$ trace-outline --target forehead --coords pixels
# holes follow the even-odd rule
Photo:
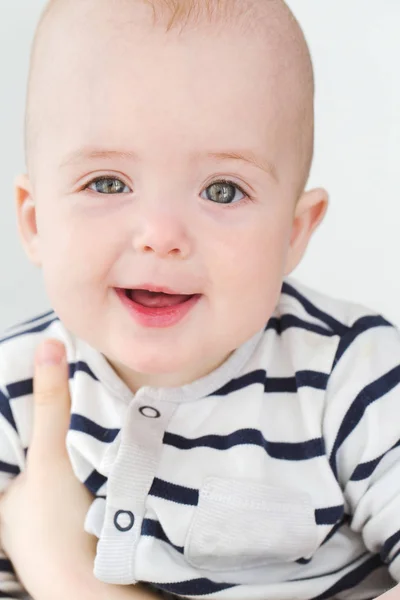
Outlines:
[[[231,144],[239,134],[248,138],[243,142],[250,146],[261,137],[274,136],[282,103],[279,84],[279,69],[265,47],[259,42],[250,43],[233,32],[223,32],[171,37],[133,27],[122,35],[100,36],[94,40],[83,37],[61,51],[55,61],[48,65],[49,70],[46,79],[54,83],[44,98],[44,136],[58,145],[67,146],[84,142],[90,145],[118,142],[132,146],[144,139],[152,141],[154,146],[165,145],[170,146],[172,141],[182,146],[194,142],[198,145],[209,145],[211,135],[216,142],[219,136]],[[57,136],[50,136],[51,131],[57,132]]]

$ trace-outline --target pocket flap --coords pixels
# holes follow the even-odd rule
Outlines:
[[[315,551],[318,541],[314,507],[309,494],[296,490],[273,487],[263,483],[250,481],[213,478],[206,479],[199,495],[199,502],[186,540],[185,553],[188,561],[194,566],[210,570],[226,570],[238,568],[250,568],[278,562],[290,562],[310,555]]]

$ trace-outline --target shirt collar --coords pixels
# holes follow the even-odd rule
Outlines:
[[[157,400],[178,403],[195,400],[206,397],[222,387],[240,374],[245,365],[250,359],[263,336],[266,327],[262,329],[236,349],[223,363],[209,374],[181,387],[154,387],[146,386],[139,389],[136,395],[144,396]],[[129,404],[135,395],[117,374],[103,355],[81,339],[76,340],[77,360],[85,362],[99,381],[109,390],[111,394]]]

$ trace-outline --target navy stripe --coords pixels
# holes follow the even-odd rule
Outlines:
[[[49,311],[30,319],[23,321],[17,323],[9,327],[5,330],[7,332],[12,330],[18,328],[25,326],[51,316],[51,315],[55,314],[54,310],[49,310]]]
[[[338,506],[329,507],[317,509],[315,511],[315,518],[317,525],[332,525],[343,519],[344,513],[344,508],[343,504]]]
[[[295,376],[298,388],[303,387],[308,387],[322,390],[326,390],[328,382],[329,375],[321,372],[308,370],[301,371],[297,371]]]
[[[84,484],[90,492],[94,495],[96,495],[103,485],[107,482],[107,478],[95,470],[89,476],[84,482]]]
[[[11,400],[26,396],[33,394],[33,378],[27,379],[9,383],[6,387],[9,396]],[[83,372],[89,375],[94,380],[98,381],[98,379],[85,362],[79,361],[78,362],[69,364],[69,379],[73,379],[76,372]]]
[[[348,410],[339,429],[332,451],[330,459],[330,464],[334,474],[337,476],[337,453],[340,447],[358,424],[362,418],[368,406],[385,395],[400,383],[400,365],[399,365],[373,382],[367,385],[357,396]]]
[[[194,488],[174,484],[158,478],[154,478],[149,494],[163,499],[181,504],[197,506],[199,499],[199,490]],[[342,519],[344,512],[344,508],[341,504],[340,506],[329,507],[315,510],[316,525],[328,525],[333,524]]]
[[[197,506],[199,498],[199,493],[197,489],[185,487],[156,478],[154,478],[149,494],[163,499],[181,504]]]
[[[165,433],[163,442],[167,445],[174,447],[181,450],[188,450],[205,447],[221,451],[227,450],[233,447],[241,445],[254,445],[263,448],[269,456],[276,459],[283,460],[292,460],[297,461],[306,460],[325,455],[324,439],[320,438],[295,443],[283,442],[271,442],[266,440],[261,431],[254,429],[244,429],[238,430],[227,435],[207,435],[192,439],[168,432]]]
[[[286,377],[288,378],[280,377],[269,377],[265,382],[265,393],[296,393],[298,388],[297,383],[296,377]]]
[[[212,396],[225,396],[254,384],[263,384],[265,393],[296,393],[299,388],[304,387],[308,387],[316,389],[325,390],[327,386],[329,375],[316,371],[307,370],[297,371],[294,377],[268,377],[265,370],[261,369],[246,374],[238,378],[232,380],[218,390],[209,395]]]
[[[15,574],[15,571],[10,560],[6,559],[0,559],[0,570],[3,574],[5,572]]]
[[[372,474],[378,464],[386,453],[375,459],[365,463],[360,463],[356,468],[351,476],[350,481],[360,481],[369,478]]]
[[[382,562],[386,562],[388,558],[390,553],[400,540],[400,531],[398,531],[388,538],[384,544],[383,544],[380,555]]]
[[[104,443],[112,443],[119,433],[119,429],[111,429],[105,428],[86,417],[75,413],[71,414],[70,429],[71,430],[86,434]]]
[[[312,559],[312,558],[309,559],[303,558],[296,560],[296,563],[302,565],[306,565],[310,563]]]
[[[87,363],[86,363],[82,361],[77,361],[79,362],[69,364],[69,377],[74,379],[75,373],[80,372],[86,373],[88,375],[95,381],[99,381],[97,377],[90,368]]]
[[[170,583],[156,583],[152,582],[151,585],[158,589],[179,595],[188,596],[201,596],[215,593],[236,587],[238,587],[234,584],[222,583],[217,583],[205,578],[194,579],[185,581]]]
[[[369,316],[365,316],[357,320],[345,335],[340,340],[334,360],[332,370],[333,370],[340,359],[349,347],[351,346],[355,339],[368,330],[378,327],[392,327],[394,326],[381,316],[377,315],[373,315]]]
[[[265,393],[296,393],[300,387],[309,387],[315,389],[326,390],[329,377],[327,374],[314,371],[305,370],[303,371],[297,371],[294,377],[290,377],[286,378],[282,377],[268,377],[265,383]]]
[[[249,373],[245,374],[239,378],[233,379],[216,391],[208,396],[223,396],[227,395],[251,385],[258,384],[265,386],[265,382],[267,375],[265,370],[261,369],[260,370],[256,370]]]
[[[144,536],[153,537],[166,543],[182,554],[184,553],[184,548],[173,544],[167,536],[159,521],[151,519],[143,519],[141,533]]]
[[[282,293],[290,296],[299,301],[308,314],[319,319],[331,328],[331,329],[335,334],[342,335],[348,330],[348,327],[343,324],[330,315],[321,310],[314,305],[304,296],[293,287],[285,281],[282,287]]]
[[[31,377],[30,379],[17,381],[7,385],[7,391],[11,400],[17,399],[21,397],[27,396],[33,394],[33,380]]]
[[[327,543],[336,533],[336,532],[344,526],[349,524],[352,518],[348,515],[344,515],[341,521],[337,522],[332,528],[322,543],[321,546]]]
[[[16,465],[12,464],[2,461],[0,461],[0,472],[5,473],[11,474],[17,476],[20,472],[20,468]]]
[[[339,573],[353,565],[359,562],[363,557],[367,557],[369,553],[365,552],[359,556],[348,563],[331,571],[325,572],[322,574],[292,579],[288,580],[292,582],[313,580],[323,578]]]
[[[266,330],[275,330],[279,335],[288,329],[293,328],[297,328],[316,333],[323,336],[331,337],[337,334],[319,325],[303,320],[296,316],[288,313],[283,315],[279,318],[275,317],[271,317],[265,329]]]
[[[383,566],[378,554],[374,555],[359,566],[345,575],[331,587],[321,594],[309,600],[325,600],[333,597],[345,590],[352,588],[359,584],[375,570]],[[320,577],[325,577],[323,573]]]
[[[394,555],[390,561],[389,565],[390,564],[391,564],[397,559],[400,554],[400,548]]]
[[[341,528],[349,524],[351,520],[350,515],[344,515],[342,519],[333,526],[321,544],[321,546],[325,545]],[[313,556],[309,559],[303,558],[299,559],[295,562],[302,565],[307,565],[313,560]],[[359,560],[359,556],[356,560]]]
[[[12,334],[2,338],[0,338],[0,344],[7,341],[30,334],[42,332],[46,330],[51,324],[59,320],[57,316],[49,321],[31,328],[24,331]]]
[[[17,432],[18,432],[15,420],[11,409],[10,402],[9,398],[4,394],[0,391],[0,413],[5,419],[13,428]]]
[[[374,471],[383,458],[391,451],[399,447],[400,445],[400,440],[384,453],[375,459],[364,463],[360,463],[356,468],[353,473],[350,479],[352,481],[359,481],[367,478],[371,476]]]

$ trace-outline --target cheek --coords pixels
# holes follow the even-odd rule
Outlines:
[[[213,274],[214,285],[218,292],[217,296],[221,312],[229,310],[232,318],[232,313],[240,313],[251,304],[252,310],[252,317],[261,327],[264,320],[268,319],[274,309],[281,289],[290,237],[290,223],[285,219],[263,220],[259,219],[243,228],[240,232],[237,230],[224,240],[220,240],[218,247],[214,253],[214,259],[210,262]]]
[[[119,246],[115,234],[115,230],[106,219],[93,221],[93,219],[63,213],[57,214],[53,212],[52,219],[47,218],[40,223],[40,246],[42,258],[43,274],[47,288],[52,290],[52,295],[61,294],[86,293],[91,286],[107,282],[107,275],[115,262],[119,252]]]
[[[283,272],[290,241],[290,227],[284,222],[274,221],[274,225],[271,221],[260,221],[248,225],[239,231],[228,232],[223,239],[220,238],[214,250],[212,260],[210,259],[210,264],[214,274],[213,280],[222,287],[233,288],[241,288],[245,282],[251,288],[255,285],[264,283],[267,287],[269,282],[277,277],[281,277]]]

